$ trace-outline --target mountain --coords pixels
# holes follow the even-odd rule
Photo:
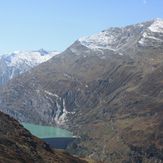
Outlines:
[[[1,127],[0,134],[0,162],[3,163],[55,163],[86,163],[86,161],[83,161],[64,152],[54,151],[44,142],[37,138],[33,136],[25,129],[17,121],[5,114],[0,112],[0,129]]]
[[[8,80],[12,79],[13,77],[18,76],[23,73],[40,64],[47,61],[49,59],[58,54],[60,53],[56,51],[50,52],[48,52],[42,49],[41,49],[37,51],[17,51],[13,53],[5,55],[0,56],[0,85],[3,85],[8,82]]]
[[[33,122],[31,123],[53,124],[70,130],[82,138],[67,150],[77,155],[90,157],[103,162],[122,163],[159,163],[163,162],[163,112],[162,108],[163,102],[163,33],[163,20],[159,19],[123,27],[110,28],[92,36],[80,38],[61,54],[54,57],[48,61],[12,80],[4,87],[0,91],[0,107],[2,111],[11,115],[20,121]]]
[[[159,19],[155,19],[155,20],[130,26],[119,28],[111,28],[107,30],[105,30],[97,34],[95,34],[91,36],[80,38],[79,40],[81,44],[91,49],[109,49],[113,51],[122,51],[122,52],[127,49],[128,49],[135,44],[139,44],[139,46],[148,46],[146,47],[152,46],[156,46],[161,45],[162,41],[163,25],[163,20]],[[123,55],[123,52],[122,54],[119,55]]]

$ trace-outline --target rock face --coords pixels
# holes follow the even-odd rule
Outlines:
[[[11,79],[16,76],[18,76],[23,73],[40,64],[46,61],[56,55],[60,53],[56,51],[50,52],[48,52],[42,49],[41,49],[37,51],[17,51],[13,53],[6,55],[4,55],[0,56],[0,85],[4,85],[6,83]]]
[[[26,73],[17,78],[15,78],[0,90],[0,104],[2,111],[6,112],[21,121],[58,125],[72,130],[77,135],[81,136],[81,141],[75,144],[69,149],[72,153],[97,159],[107,163],[110,162],[115,163],[120,162],[127,163],[131,162],[138,163],[156,163],[163,162],[163,109],[162,111],[163,84],[163,21],[158,19],[147,22],[120,28],[111,28],[89,37],[85,37],[78,40],[64,52],[57,56]]]
[[[53,163],[87,163],[72,156],[67,153],[62,152],[54,151],[45,143],[39,139],[33,136],[25,129],[17,121],[5,114],[0,112],[0,162],[3,163]]]

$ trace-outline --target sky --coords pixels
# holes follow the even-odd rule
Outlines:
[[[90,35],[113,26],[123,26],[157,18],[163,18],[163,0],[0,0],[0,54],[8,53],[19,50],[36,50],[42,48],[46,50],[55,50],[62,51],[64,50],[80,37]]]

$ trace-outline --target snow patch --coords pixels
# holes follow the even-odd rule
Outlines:
[[[56,102],[57,108],[56,115],[54,119],[56,124],[61,125],[63,125],[66,121],[67,115],[70,114],[75,114],[75,112],[68,112],[66,108],[66,106],[65,99],[62,100],[62,105],[59,104],[57,100]]]
[[[163,20],[159,19],[155,19],[157,20],[154,20],[150,26],[146,29],[142,35],[141,39],[138,41],[139,44],[144,45],[147,43],[149,43],[153,41],[156,42],[160,43],[163,42],[163,40],[160,36],[159,38],[160,34],[158,33],[161,33],[162,35],[163,31]]]
[[[81,44],[91,49],[109,49],[114,50],[111,48],[112,47],[108,45],[112,44],[115,40],[115,36],[114,36],[110,34],[109,36],[107,31],[103,31],[93,35],[80,38],[79,40]]]
[[[152,35],[147,33],[146,31],[145,33],[143,33],[142,37],[138,42],[139,44],[144,45],[146,42],[147,41],[151,40],[159,42],[163,42],[163,40],[157,37],[153,36]]]
[[[64,73],[64,76],[67,78],[72,79],[72,76],[66,73]]]
[[[152,24],[148,29],[153,32],[162,33],[163,33],[163,20],[161,19],[157,19],[153,22],[155,23],[152,23]]]
[[[54,97],[59,98],[59,96],[57,94],[50,92],[46,90],[44,92],[49,95]]]
[[[66,110],[65,100],[63,98],[63,109],[62,114],[58,119],[57,123],[59,124],[63,124],[66,120],[66,117],[69,112]]]
[[[24,51],[17,51],[11,54],[6,56],[6,60],[7,64],[9,67],[13,67],[21,64],[26,64],[32,66],[38,65],[39,64],[45,62],[54,56],[60,53],[56,52],[51,52],[47,54],[43,55],[42,54],[42,53],[35,51],[30,52]]]

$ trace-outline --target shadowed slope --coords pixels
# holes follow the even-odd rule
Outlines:
[[[0,112],[0,162],[3,163],[53,163],[85,163],[85,161],[82,161],[74,157],[73,157],[67,153],[55,151],[51,150],[49,146],[45,143],[39,139],[33,136],[26,130],[15,120],[7,115],[4,114]]]

